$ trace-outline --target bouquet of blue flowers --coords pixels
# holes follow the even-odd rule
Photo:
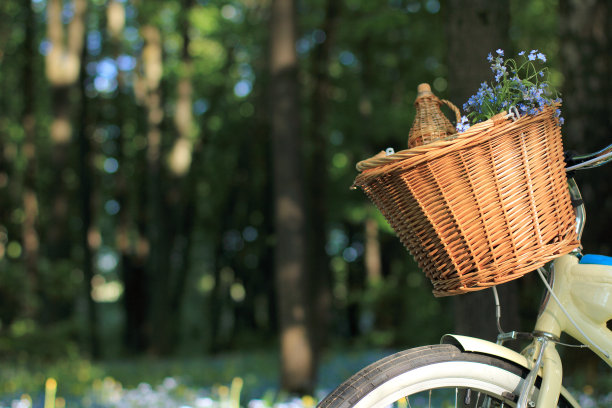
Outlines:
[[[462,117],[456,128],[460,132],[465,131],[472,125],[486,120],[504,111],[512,111],[518,116],[538,114],[546,106],[556,106],[555,115],[560,126],[564,122],[559,107],[561,99],[558,93],[550,84],[548,80],[548,67],[538,68],[536,64],[547,62],[546,56],[537,50],[533,50],[528,53],[524,51],[519,52],[518,62],[513,58],[504,59],[504,50],[498,49],[495,56],[489,53],[488,57],[494,76],[494,81],[490,83],[483,82],[475,95],[471,96],[463,106],[463,110],[468,114]]]

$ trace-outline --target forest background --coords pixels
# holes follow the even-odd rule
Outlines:
[[[235,351],[272,350],[280,356],[283,388],[308,393],[316,384],[317,363],[322,352],[347,349],[404,348],[437,341],[445,331],[494,336],[495,325],[481,304],[493,300],[489,293],[434,299],[428,282],[383,219],[362,193],[349,190],[356,173],[353,164],[389,146],[403,150],[413,118],[417,84],[429,82],[437,95],[461,106],[491,74],[485,55],[501,47],[510,56],[536,48],[547,55],[552,82],[562,91],[565,147],[582,153],[597,150],[612,141],[610,4],[604,0],[468,0],[309,0],[146,0],[3,0],[0,4],[0,346],[0,358],[6,365],[77,358],[99,361],[130,357],[209,356]],[[577,175],[590,214],[583,242],[587,252],[610,254],[611,170],[605,168]],[[509,312],[508,326],[526,329],[533,319],[541,289],[530,276],[503,287]]]

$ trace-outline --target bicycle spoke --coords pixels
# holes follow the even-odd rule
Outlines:
[[[463,404],[469,406],[471,402],[471,398],[472,390],[469,388],[468,388],[465,393],[465,395]]]

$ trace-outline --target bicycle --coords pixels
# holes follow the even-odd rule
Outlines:
[[[484,407],[579,407],[578,401],[562,386],[562,362],[555,345],[561,344],[561,333],[567,333],[612,366],[612,332],[605,325],[612,318],[612,258],[600,255],[583,255],[578,248],[569,254],[560,257],[551,262],[548,269],[538,267],[537,272],[546,287],[546,293],[534,329],[531,333],[501,332],[499,300],[495,289],[497,325],[500,332],[496,343],[472,337],[449,334],[443,336],[440,344],[425,346],[399,352],[374,363],[355,374],[339,386],[318,404],[318,408],[357,408],[439,406]],[[571,175],[573,171],[600,166],[612,160],[612,144],[599,152],[566,159],[570,196],[575,209],[578,238],[582,235],[586,216],[585,207],[577,184]],[[532,340],[520,354],[502,345],[505,341],[518,339]]]

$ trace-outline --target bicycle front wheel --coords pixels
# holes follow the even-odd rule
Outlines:
[[[453,345],[442,344],[421,347],[400,352],[372,364],[351,377],[319,403],[318,408],[441,407],[516,407],[522,379],[529,373],[525,368],[493,356],[463,352]],[[532,398],[537,399],[537,387]],[[560,402],[559,406],[566,406]]]

